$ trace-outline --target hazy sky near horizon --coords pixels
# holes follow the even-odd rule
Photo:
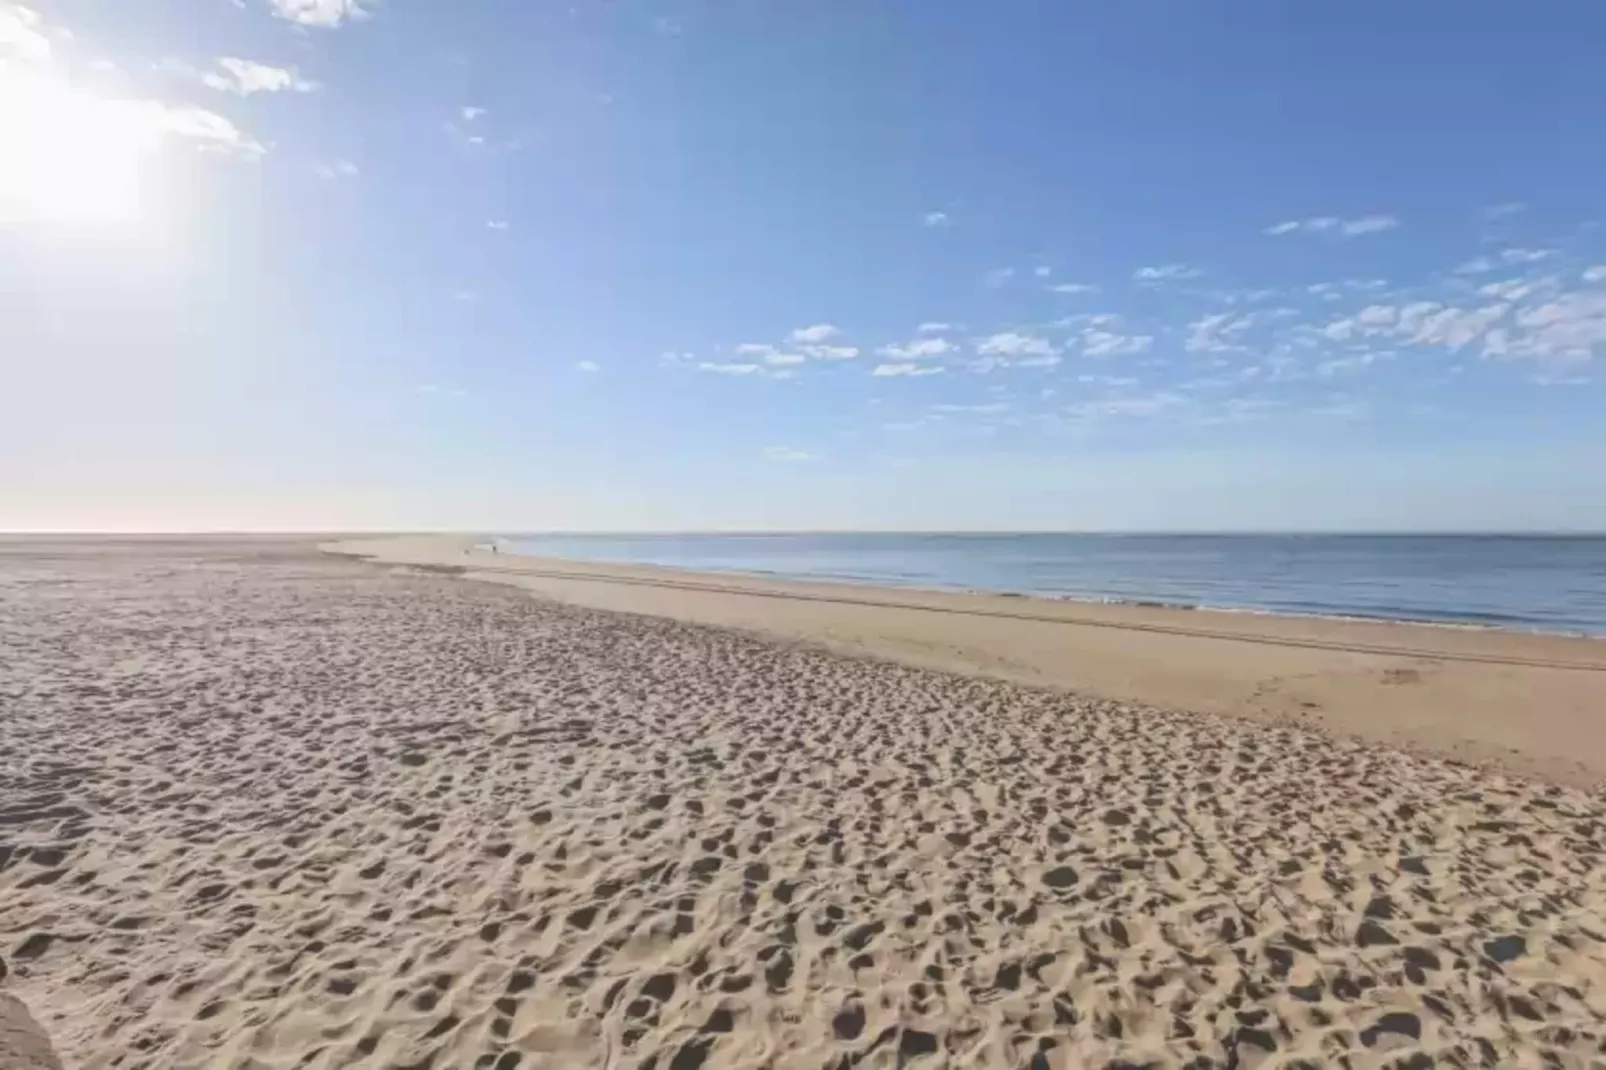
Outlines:
[[[1606,8],[1580,0],[1519,8],[1483,0],[1073,4],[944,0],[168,0],[0,0],[0,529],[419,528],[488,529],[1606,529],[1606,161],[1599,66]]]

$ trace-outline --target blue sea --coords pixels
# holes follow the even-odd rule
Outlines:
[[[1606,536],[905,534],[835,534],[517,535],[500,540],[509,552],[576,559],[881,585],[1013,593],[1045,597],[1218,608],[1286,614],[1417,621],[1606,636]]]

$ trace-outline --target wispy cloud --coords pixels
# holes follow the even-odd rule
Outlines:
[[[719,362],[701,361],[696,366],[699,370],[718,374],[733,375],[751,375],[762,371],[763,366],[757,363],[735,362]]]
[[[505,220],[493,219],[486,222],[487,228],[494,231],[506,231],[509,227],[509,223]]]
[[[1487,273],[1500,267],[1535,263],[1549,258],[1554,255],[1554,250],[1517,247],[1503,249],[1497,254],[1480,256],[1456,266],[1453,270],[1456,274],[1469,275]]]
[[[361,173],[358,165],[348,160],[342,159],[314,164],[314,170],[320,177],[331,180],[356,177]]]
[[[1342,226],[1343,233],[1348,236],[1354,236],[1381,232],[1394,229],[1400,226],[1400,221],[1395,217],[1384,215],[1374,215],[1344,222]]]
[[[1189,334],[1184,346],[1187,351],[1195,353],[1204,352],[1215,353],[1239,350],[1243,347],[1233,341],[1234,336],[1240,334],[1254,325],[1256,319],[1251,315],[1238,316],[1232,313],[1217,313],[1201,317],[1188,325]]]
[[[349,21],[358,21],[371,15],[371,0],[269,0],[270,8],[277,17],[299,25],[322,28],[336,28]]]
[[[991,290],[1003,287],[1014,278],[1017,270],[1013,267],[1000,267],[987,272],[983,277],[983,285]]]
[[[952,222],[951,217],[944,211],[932,211],[926,213],[922,218],[922,225],[929,228],[940,228],[950,226]]]
[[[1401,223],[1396,217],[1385,215],[1371,215],[1348,220],[1333,216],[1323,216],[1279,222],[1264,229],[1263,233],[1270,236],[1282,236],[1299,233],[1329,233],[1347,236],[1355,236],[1385,231],[1398,227]]]
[[[267,152],[267,146],[246,134],[230,119],[209,110],[194,106],[172,106],[156,101],[104,102],[105,106],[121,113],[120,117],[124,130],[147,130],[155,133],[190,140],[203,147],[255,160]]]
[[[1533,358],[1544,362],[1573,364],[1588,362],[1598,355],[1606,353],[1606,293],[1572,292],[1539,306],[1518,311],[1508,326],[1492,329],[1485,339],[1484,355],[1493,358]]]
[[[767,460],[782,462],[801,462],[811,460],[814,455],[806,451],[787,446],[769,446],[764,448],[763,455]]]
[[[917,331],[921,333],[932,333],[947,332],[954,329],[953,325],[947,322],[933,321],[927,321],[918,325]]]
[[[1091,294],[1099,292],[1101,288],[1096,285],[1076,282],[1066,282],[1057,284],[1047,287],[1051,292],[1070,295]]]
[[[943,356],[955,351],[957,347],[950,340],[940,337],[923,337],[904,342],[892,343],[876,349],[877,354],[898,361],[916,360]]]
[[[818,344],[826,342],[840,335],[840,329],[834,325],[822,323],[793,330],[788,337],[791,342],[801,344]]]
[[[1133,278],[1140,282],[1180,281],[1199,277],[1203,272],[1188,265],[1180,263],[1171,263],[1162,265],[1141,267],[1134,272]]]
[[[487,109],[479,106],[469,105],[461,107],[459,113],[462,119],[466,122],[473,122],[483,117],[487,114]]]
[[[877,377],[911,377],[938,374],[943,371],[941,366],[924,365],[911,362],[877,364],[871,374]]]
[[[300,76],[294,68],[274,66],[236,57],[226,57],[216,60],[216,69],[199,73],[199,81],[211,88],[244,96],[260,93],[290,92],[309,93],[320,88],[317,83]]]
[[[1519,302],[1532,294],[1525,292],[1518,298],[1509,286],[1502,285],[1493,302],[1471,307],[1424,300],[1395,305],[1374,303],[1352,316],[1335,320],[1318,329],[1321,339],[1346,345],[1380,339],[1403,346],[1438,348],[1454,352],[1472,348],[1491,359],[1531,359],[1548,363],[1583,363],[1606,351],[1606,294],[1576,291],[1557,294],[1542,303],[1523,306]]]
[[[1056,355],[1057,349],[1051,342],[1044,338],[1012,331],[1007,331],[994,334],[980,340],[976,348],[979,354],[985,356],[1018,357]]]
[[[203,107],[154,99],[131,99],[80,95],[61,85],[51,72],[55,41],[73,38],[67,27],[48,25],[32,8],[0,0],[0,62],[19,71],[36,71],[45,77],[25,75],[8,84],[22,99],[6,101],[0,108],[35,109],[52,117],[51,122],[69,120],[68,129],[26,123],[10,132],[22,140],[7,140],[0,153],[20,154],[25,161],[31,153],[79,153],[89,151],[94,159],[105,159],[94,154],[100,142],[114,142],[130,153],[152,148],[168,138],[192,142],[195,147],[255,160],[267,152],[267,146],[243,131],[231,119]],[[98,143],[92,148],[74,140],[80,139]],[[181,71],[192,77],[196,72],[186,66]],[[164,63],[159,68],[177,70],[173,65]],[[78,157],[74,169],[84,164]],[[0,211],[15,208],[6,204]]]
[[[601,365],[594,361],[590,360],[581,360],[575,363],[575,368],[580,371],[588,373],[595,373],[601,371]]]
[[[1146,352],[1152,347],[1154,340],[1153,335],[1126,334],[1095,328],[1084,331],[1081,336],[1082,347],[1081,352],[1083,356],[1097,358],[1135,355]]]
[[[945,414],[996,415],[1009,411],[1010,405],[1006,402],[990,402],[986,403],[941,403],[931,406],[931,411],[938,413]]]
[[[1606,281],[1606,265],[1598,265],[1585,269],[1581,274],[1582,281],[1589,283],[1602,281]]]
[[[53,47],[43,19],[31,8],[18,4],[8,3],[0,6],[0,51],[21,62],[39,64],[47,62],[52,57]]]

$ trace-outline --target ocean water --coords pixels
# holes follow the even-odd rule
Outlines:
[[[900,534],[505,535],[501,542],[511,552],[604,562],[620,562],[880,585],[1007,592],[1036,596],[1219,608],[1288,614],[1406,620],[1606,636],[1606,537],[1584,536]]]

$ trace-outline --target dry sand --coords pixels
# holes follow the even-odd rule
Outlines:
[[[715,627],[538,600],[510,587],[326,556],[290,542],[0,543],[0,951],[12,966],[5,990],[30,1006],[70,1067],[767,1067],[1596,1066],[1606,1059],[1606,806],[1600,796],[1306,730],[1160,709],[840,654]]]
[[[459,537],[413,537],[338,543],[329,548],[392,562],[431,564],[518,586],[575,604],[744,628],[925,667],[1070,689],[1081,694],[1244,718],[1272,725],[1295,724],[1580,787],[1606,785],[1606,641],[1499,631],[1092,604],[818,583],[492,554]]]

